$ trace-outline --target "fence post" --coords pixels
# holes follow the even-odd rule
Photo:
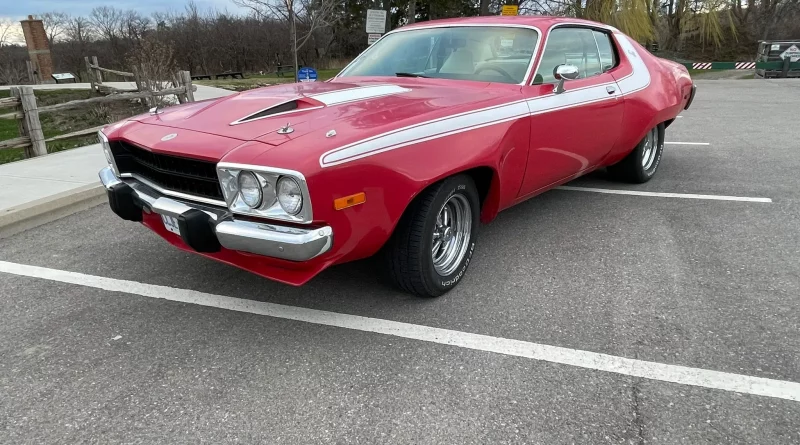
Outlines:
[[[94,92],[95,88],[95,84],[93,71],[88,56],[84,56],[88,79],[89,77],[90,87],[91,91]]]
[[[180,71],[181,79],[186,92],[186,100],[189,102],[193,102],[195,101],[193,93],[193,89],[191,76],[189,71]]]
[[[99,83],[103,83],[103,77],[102,73],[98,68],[96,71],[97,82]],[[92,64],[97,67],[99,67],[99,65],[98,60],[96,56],[92,56]]]
[[[27,73],[29,80],[31,84],[37,84],[39,83],[34,73],[34,71],[32,63],[29,59],[26,62]]]
[[[137,91],[141,92],[152,91],[145,81],[143,81],[139,73],[139,68],[135,66],[132,68],[132,72],[134,75],[134,81],[136,85]],[[140,100],[141,103],[149,107],[155,107],[157,99],[154,97],[145,97]]]
[[[183,77],[180,71],[172,74],[173,80],[173,84],[175,88],[183,87]],[[181,105],[187,102],[185,93],[178,93],[175,95]]]
[[[33,88],[28,86],[21,87],[11,87],[11,95],[20,99],[20,106],[23,115],[23,119],[19,121],[20,132],[20,136],[28,136],[32,145],[26,149],[26,156],[28,158],[47,154],[47,152],[35,97],[33,92]]]

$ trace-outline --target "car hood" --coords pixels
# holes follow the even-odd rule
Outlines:
[[[358,82],[337,81],[288,84],[252,90],[213,100],[192,103],[165,109],[156,115],[144,115],[130,119],[143,125],[121,125],[117,135],[155,151],[219,161],[230,152],[246,147],[247,156],[237,155],[235,162],[245,162],[273,148],[286,144],[295,154],[310,155],[315,152],[350,143],[399,128],[496,103],[519,93],[519,86],[508,85],[498,86],[486,83],[445,81],[432,79],[398,79],[394,83],[384,79],[366,79]],[[201,146],[179,142],[190,138],[197,143],[203,134],[208,135],[208,143]],[[162,142],[161,138],[173,134],[172,139]]]

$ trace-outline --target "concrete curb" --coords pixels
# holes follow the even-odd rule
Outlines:
[[[89,184],[8,209],[2,211],[0,215],[0,238],[4,238],[12,235],[64,217],[100,204],[106,200],[105,188],[100,184]]]

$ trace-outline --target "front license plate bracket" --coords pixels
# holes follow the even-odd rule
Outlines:
[[[167,215],[161,215],[162,221],[165,227],[168,231],[173,233],[181,237],[181,234],[178,219],[174,217]]]

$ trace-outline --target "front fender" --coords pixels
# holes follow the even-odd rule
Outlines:
[[[332,252],[338,263],[367,257],[376,253],[388,240],[400,218],[414,198],[429,186],[447,177],[463,172],[474,174],[483,198],[481,217],[482,222],[490,222],[500,210],[511,205],[521,186],[527,159],[529,120],[524,118],[451,134],[406,145],[348,162],[321,168],[306,178],[313,204],[315,221],[331,225],[335,234]],[[366,203],[341,210],[335,210],[332,203],[336,199],[361,192],[366,194]]]

